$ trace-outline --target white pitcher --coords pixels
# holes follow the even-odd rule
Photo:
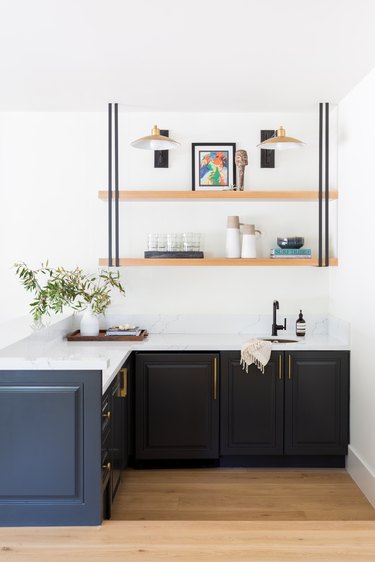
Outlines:
[[[261,235],[261,231],[256,229],[255,230],[255,225],[245,224],[243,227],[243,232],[242,245],[241,258],[257,258],[256,245],[256,234]]]

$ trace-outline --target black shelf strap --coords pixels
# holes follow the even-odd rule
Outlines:
[[[318,252],[319,261],[318,263],[319,267],[322,267],[322,198],[323,176],[323,103],[319,103],[319,224],[318,243],[319,247]]]
[[[329,103],[319,103],[319,193],[318,204],[319,223],[318,246],[318,267],[329,267]],[[324,203],[325,205],[324,212],[324,266],[323,263],[323,175],[324,177]]]
[[[116,267],[119,267],[119,170],[118,147],[118,103],[114,103],[114,128],[115,160],[114,162],[115,166],[115,263]]]
[[[109,103],[108,106],[108,267],[119,266],[119,171],[118,148],[118,104]],[[114,170],[114,202],[115,206],[114,221],[115,247],[115,263],[113,263],[113,176],[113,168]],[[114,128],[111,122],[114,121]]]
[[[108,264],[110,268],[113,265],[112,262],[112,105],[110,102],[108,105]]]
[[[325,266],[328,267],[329,265],[329,103],[325,103]]]

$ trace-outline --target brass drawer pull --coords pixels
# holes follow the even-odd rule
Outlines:
[[[217,359],[218,358],[214,357],[214,394],[213,399],[216,400],[217,398]]]
[[[102,414],[102,416],[105,420],[106,419],[110,420],[111,416],[111,412],[109,411],[107,412]]]
[[[128,372],[127,368],[124,368],[119,371],[120,375],[120,384],[118,394],[119,397],[124,398],[127,396],[128,390]]]
[[[279,354],[279,378],[281,381],[282,377],[282,356],[283,355]]]
[[[111,463],[109,462],[106,464],[102,465],[102,469],[107,469],[109,472],[111,469]]]
[[[291,362],[291,356],[289,353],[288,358],[288,378],[290,381],[292,377]]]

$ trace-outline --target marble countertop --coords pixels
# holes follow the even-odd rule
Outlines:
[[[26,338],[0,350],[0,370],[60,370],[64,369],[91,370],[103,370],[103,393],[107,389],[115,376],[132,351],[239,351],[244,343],[255,337],[269,337],[269,334],[252,334],[172,333],[149,334],[147,339],[142,342],[68,342],[61,337],[49,340],[45,338]],[[312,335],[300,339],[297,343],[274,344],[272,349],[276,351],[339,350],[350,350],[349,343],[330,334]],[[278,337],[283,338],[298,339],[294,336],[284,332]]]

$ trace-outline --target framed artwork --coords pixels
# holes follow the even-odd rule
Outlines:
[[[235,185],[236,181],[235,155],[236,149],[236,143],[192,143],[192,190],[198,190],[213,191],[230,189],[230,185]]]

